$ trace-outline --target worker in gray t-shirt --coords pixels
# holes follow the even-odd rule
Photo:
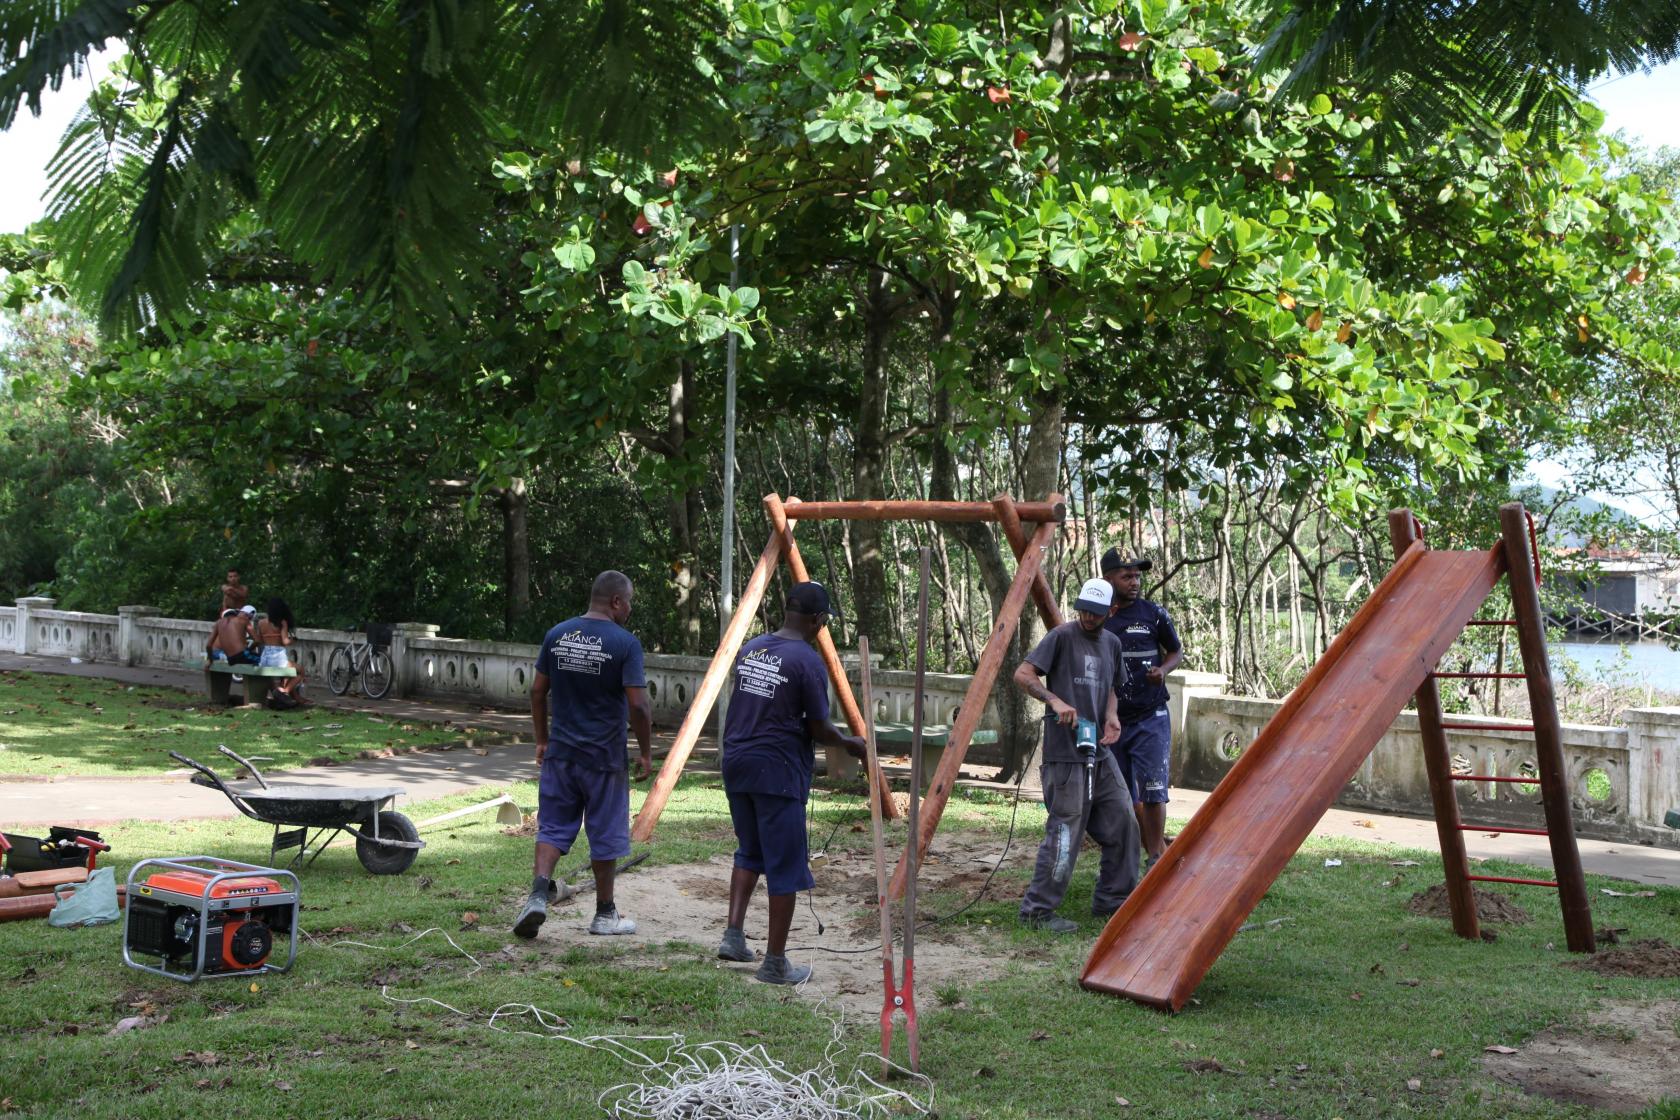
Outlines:
[[[1076,931],[1077,924],[1055,913],[1067,890],[1084,835],[1088,832],[1101,848],[1100,869],[1091,904],[1094,917],[1111,916],[1135,887],[1138,875],[1136,818],[1117,763],[1108,747],[1121,737],[1115,686],[1121,663],[1121,643],[1102,627],[1112,605],[1112,589],[1104,579],[1085,582],[1075,605],[1079,618],[1052,629],[1016,670],[1014,681],[1027,695],[1045,702],[1041,783],[1048,818],[1033,877],[1020,906],[1022,924],[1059,933]]]

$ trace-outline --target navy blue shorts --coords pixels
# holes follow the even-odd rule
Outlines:
[[[629,807],[629,776],[626,770],[603,771],[588,768],[550,754],[543,761],[539,783],[539,794],[537,842],[557,847],[563,854],[569,851],[582,828],[586,828],[591,860],[622,859],[630,854]]]
[[[734,867],[763,873],[770,895],[788,895],[811,889],[814,885],[808,861],[804,806],[798,798],[767,794],[729,792],[727,797],[738,844],[734,859]]]
[[[1170,763],[1170,715],[1166,709],[1161,709],[1134,720],[1124,721],[1121,739],[1112,747],[1130,786],[1133,803],[1164,804],[1168,802],[1168,786]]]

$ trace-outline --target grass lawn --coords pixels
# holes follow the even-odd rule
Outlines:
[[[222,769],[217,744],[227,742],[247,757],[266,756],[271,760],[259,764],[266,770],[302,766],[323,759],[338,761],[356,758],[361,752],[460,741],[462,729],[395,721],[322,707],[279,712],[257,707],[218,708],[206,698],[171,689],[124,686],[112,681],[0,670],[0,775],[83,776],[153,774],[180,768],[168,755],[171,750]]]
[[[622,939],[556,939],[557,926],[579,927],[588,911],[559,911],[535,943],[517,942],[506,930],[529,878],[530,840],[505,835],[486,815],[437,833],[406,875],[369,878],[348,848],[330,850],[302,876],[306,941],[291,975],[179,984],[123,968],[119,926],[64,932],[34,921],[0,926],[0,1031],[7,1039],[0,1111],[23,1116],[128,1117],[234,1116],[489,1117],[596,1115],[601,1092],[642,1076],[604,1049],[485,1027],[497,1007],[532,1004],[564,1018],[570,1037],[668,1035],[760,1045],[795,1071],[819,1066],[831,1039],[831,1009],[717,966],[712,928]],[[1435,856],[1349,841],[1313,842],[1291,864],[1254,915],[1291,921],[1238,936],[1183,1014],[1173,1017],[1077,988],[1076,977],[1099,926],[1087,916],[1096,859],[1087,852],[1062,912],[1082,920],[1079,933],[1063,938],[1018,929],[1013,916],[1028,870],[1011,860],[984,899],[918,942],[956,937],[978,961],[1005,963],[984,981],[972,970],[918,971],[923,1064],[938,1117],[1576,1117],[1592,1113],[1502,1087],[1480,1069],[1486,1045],[1520,1046],[1551,1024],[1580,1025],[1601,1001],[1680,1000],[1680,980],[1632,980],[1568,968],[1554,895],[1539,890],[1515,895],[1536,919],[1481,945],[1454,939],[1446,922],[1408,914],[1406,899],[1439,879]],[[648,862],[624,879],[654,876],[677,883],[728,877],[729,824],[715,775],[685,778],[665,813]],[[145,856],[205,851],[258,863],[267,855],[268,829],[247,820],[108,827],[118,869]],[[1590,879],[1598,925],[1628,927],[1627,937],[1680,937],[1680,890],[1634,899],[1599,894],[1612,880]],[[961,793],[951,802],[934,852],[962,837],[992,853],[1001,850],[1009,806],[995,795]],[[832,832],[831,859],[868,848],[867,820],[855,796],[813,793],[815,845]],[[852,901],[818,892],[811,905],[832,928],[870,920]],[[843,1069],[879,1042],[870,1016],[845,1023]],[[1042,809],[1023,805],[1015,838],[1029,856],[1042,830]],[[945,914],[971,899],[967,891],[925,897],[923,914]],[[486,792],[406,809],[416,820],[490,795]],[[108,1038],[123,1017],[164,1014],[165,1022]],[[476,969],[437,933],[403,944],[433,926],[446,931],[483,966]],[[795,958],[833,970],[836,958],[808,950]],[[748,921],[749,936],[763,930],[762,892]],[[527,783],[509,791],[529,808],[536,793]]]

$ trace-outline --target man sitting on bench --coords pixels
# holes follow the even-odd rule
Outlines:
[[[239,609],[225,611],[215,624],[206,645],[206,657],[212,661],[225,661],[232,664],[258,665],[260,660],[260,646],[252,648],[256,643],[256,635],[252,621],[255,611],[254,607],[247,605]]]

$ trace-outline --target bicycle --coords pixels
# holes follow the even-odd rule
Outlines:
[[[388,694],[394,675],[394,664],[388,651],[393,627],[386,624],[365,624],[365,639],[353,639],[334,648],[329,658],[325,681],[334,695],[343,695],[348,689],[353,676],[359,674],[362,694],[371,699],[381,699]]]

